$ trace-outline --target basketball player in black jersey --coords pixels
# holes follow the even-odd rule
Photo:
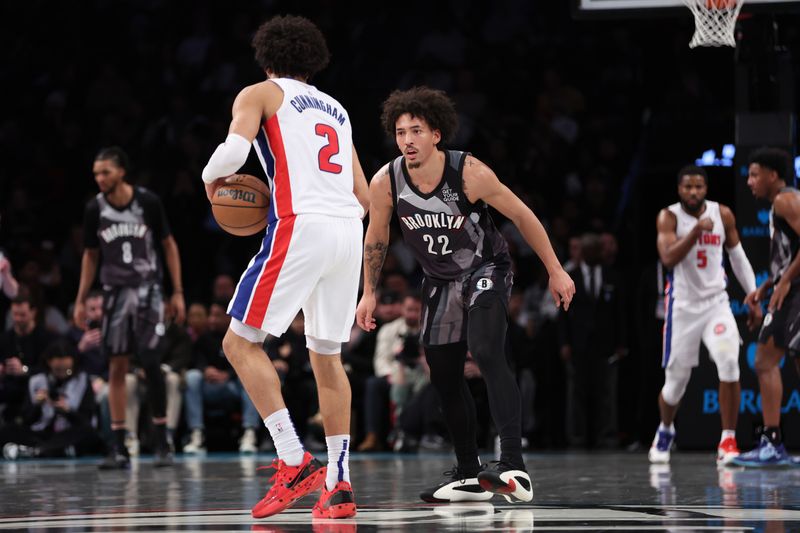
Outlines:
[[[512,283],[511,262],[506,243],[489,216],[487,203],[511,220],[543,261],[550,275],[550,290],[557,305],[568,307],[575,290],[572,280],[562,268],[536,215],[499,180],[490,168],[468,153],[439,149],[440,142],[448,142],[458,126],[453,104],[443,92],[424,87],[418,87],[392,93],[383,105],[382,124],[403,154],[378,171],[370,185],[371,210],[364,251],[364,293],[357,309],[357,324],[367,331],[374,329],[375,291],[389,241],[389,224],[393,211],[398,217],[406,242],[424,270],[422,340],[431,374],[431,381],[437,391],[455,448],[458,463],[445,482],[421,493],[422,500],[433,502],[488,500],[495,493],[503,494],[509,501],[530,501],[533,495],[521,452],[521,401],[518,387],[505,359],[507,308]],[[468,349],[476,360],[487,385],[492,416],[501,438],[501,458],[481,470],[476,443],[475,407],[462,373]]]
[[[100,466],[103,470],[129,467],[128,453],[124,444],[126,401],[125,377],[128,371],[130,356],[135,355],[146,374],[150,407],[154,425],[156,466],[169,466],[172,461],[166,430],[166,393],[164,376],[161,370],[160,341],[165,331],[161,290],[162,270],[156,247],[160,243],[171,276],[173,291],[171,303],[176,312],[176,323],[182,323],[185,316],[180,260],[177,244],[172,236],[162,204],[156,195],[142,187],[135,187],[125,181],[129,165],[127,154],[117,146],[100,150],[93,164],[93,171],[100,193],[87,204],[84,217],[84,247],[79,288],[74,307],[75,326],[86,327],[85,300],[94,282],[98,266],[104,293],[104,315],[102,324],[103,350],[109,358],[109,403],[114,441],[108,457]]]
[[[747,183],[756,198],[769,200],[772,205],[770,216],[771,241],[770,246],[770,277],[745,298],[745,303],[752,308],[767,297],[768,290],[773,288],[758,340],[755,364],[762,399],[763,431],[759,444],[754,450],[740,455],[732,462],[740,466],[761,467],[788,465],[793,462],[782,443],[780,417],[783,388],[779,364],[784,354],[793,359],[796,367],[800,366],[800,259],[800,190],[786,185],[793,182],[790,155],[784,151],[774,148],[763,148],[751,153]]]

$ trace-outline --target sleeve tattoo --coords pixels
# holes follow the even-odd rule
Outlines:
[[[367,276],[367,280],[365,280],[370,286],[373,291],[375,290],[387,251],[387,243],[381,242],[374,243],[365,245],[365,260]]]

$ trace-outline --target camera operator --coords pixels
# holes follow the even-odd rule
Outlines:
[[[33,375],[28,382],[28,396],[23,413],[23,423],[19,425],[10,425],[0,429],[0,442],[3,446],[3,455],[10,460],[23,456],[33,457],[73,455],[97,448],[98,440],[93,428],[94,408],[94,394],[87,374],[76,369],[77,350],[68,340],[60,339],[50,344],[42,353],[47,371]]]

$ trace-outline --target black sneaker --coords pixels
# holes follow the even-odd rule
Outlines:
[[[492,461],[486,465],[482,471],[478,473],[477,479],[481,488],[492,493],[503,495],[509,503],[520,502],[530,502],[533,496],[531,480],[526,471],[517,469],[508,463],[501,461]]]
[[[486,501],[492,498],[493,494],[482,489],[476,476],[468,477],[462,473],[460,469],[456,466],[451,470],[442,473],[449,479],[431,488],[425,490],[419,495],[422,500],[429,503],[441,503],[471,501]]]
[[[99,470],[122,470],[130,468],[130,457],[126,454],[115,449],[110,452],[98,466]]]
[[[153,465],[157,468],[165,467],[169,467],[174,465],[174,456],[169,447],[163,447],[154,451],[154,460]]]

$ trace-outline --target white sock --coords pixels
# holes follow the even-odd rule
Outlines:
[[[735,439],[736,434],[735,430],[722,430],[720,441],[721,442],[730,437],[731,438]]]
[[[674,423],[670,424],[670,426],[666,426],[662,421],[659,426],[658,431],[666,431],[673,434],[675,433],[675,430]]]
[[[301,464],[304,456],[304,449],[295,431],[293,424],[289,415],[288,409],[284,408],[275,412],[264,419],[264,424],[268,429],[276,449],[278,457],[282,460],[289,466],[297,466]]]
[[[335,435],[326,437],[326,441],[328,453],[328,462],[326,480],[326,487],[329,491],[333,489],[339,481],[343,481],[350,482],[349,469],[350,435]]]

